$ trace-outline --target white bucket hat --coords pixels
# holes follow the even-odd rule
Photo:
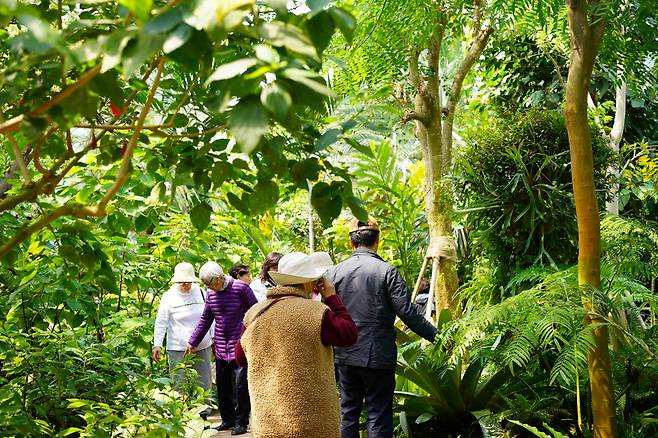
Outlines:
[[[174,275],[171,280],[171,282],[176,283],[191,282],[195,282],[199,280],[196,278],[193,265],[189,263],[184,262],[176,265],[174,271]]]
[[[288,285],[308,283],[317,280],[325,274],[329,266],[333,266],[329,254],[320,252],[309,255],[301,252],[293,252],[283,256],[280,260],[278,266],[278,271],[269,271],[269,274],[276,283],[282,285]]]

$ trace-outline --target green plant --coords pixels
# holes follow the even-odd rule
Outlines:
[[[575,262],[576,223],[572,196],[567,137],[563,117],[557,112],[532,109],[525,111],[503,113],[467,132],[464,137],[465,145],[460,149],[456,160],[454,177],[458,195],[458,205],[475,253],[495,267],[499,285],[504,285],[515,271],[538,263],[554,267]],[[601,139],[596,137],[595,167],[599,189],[605,192],[605,176],[611,154]]]

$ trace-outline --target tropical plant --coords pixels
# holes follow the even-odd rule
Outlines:
[[[458,148],[454,173],[457,206],[476,254],[495,267],[494,277],[502,285],[506,284],[513,273],[537,263],[555,267],[575,262],[576,227],[566,129],[562,115],[554,111],[531,109],[526,111],[503,112],[465,132],[463,137],[465,144]],[[598,135],[595,142],[595,162],[597,189],[604,194],[607,186],[606,173],[613,154]]]

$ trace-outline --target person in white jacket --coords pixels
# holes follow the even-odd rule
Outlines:
[[[173,286],[163,294],[159,306],[154,328],[154,337],[153,358],[157,363],[161,358],[161,353],[165,336],[166,336],[166,347],[170,373],[184,357],[187,343],[198,323],[204,310],[206,298],[205,294],[194,282],[198,281],[195,275],[194,268],[190,263],[178,263],[175,268],[172,280]],[[211,346],[212,342],[212,328],[202,340],[194,354],[197,359],[194,365],[199,377],[198,384],[207,392],[212,388],[211,373],[211,366],[213,355]],[[176,382],[180,384],[184,382],[185,377],[181,371],[173,375]],[[205,419],[210,412],[209,408],[200,415]]]

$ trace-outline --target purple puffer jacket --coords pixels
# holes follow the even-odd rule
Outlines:
[[[200,343],[214,320],[215,324],[214,335],[214,350],[216,359],[227,361],[235,361],[235,345],[241,336],[244,315],[250,307],[257,303],[257,299],[249,286],[242,281],[226,277],[227,286],[217,293],[208,288],[208,295],[203,313],[199,322],[188,343],[195,347]]]

